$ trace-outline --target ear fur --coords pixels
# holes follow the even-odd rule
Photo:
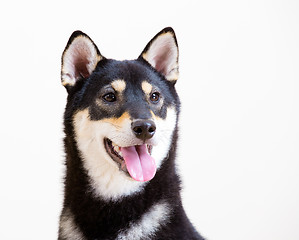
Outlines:
[[[179,54],[177,41],[174,30],[170,27],[168,27],[159,32],[147,45],[139,57],[140,58],[146,61],[154,68],[160,73],[168,80],[174,82],[178,79],[179,74],[179,70],[178,59]]]
[[[89,37],[89,36],[84,33],[80,31],[75,31],[71,36],[63,53],[62,58],[61,78],[62,84],[66,87],[70,87],[74,86],[79,79],[89,77],[92,72],[95,68],[98,62],[104,58],[100,53],[97,47],[94,43]]]

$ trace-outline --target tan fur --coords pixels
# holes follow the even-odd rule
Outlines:
[[[143,81],[141,87],[142,85],[142,90],[148,95],[151,93],[152,89],[153,88],[151,84],[146,81]]]
[[[114,80],[111,84],[111,85],[115,91],[119,92],[120,93],[121,93],[125,90],[126,86],[126,84],[124,80],[120,79],[116,80]]]
[[[106,118],[102,120],[103,122],[110,123],[116,127],[124,127],[122,126],[126,123],[124,122],[130,120],[130,116],[128,112],[124,112],[119,118]]]

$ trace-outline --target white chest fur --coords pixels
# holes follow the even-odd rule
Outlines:
[[[167,223],[169,219],[170,213],[170,209],[169,205],[165,202],[159,202],[151,207],[146,213],[144,213],[140,219],[134,222],[130,223],[129,228],[121,230],[115,240],[130,240],[151,239],[155,234],[159,228]],[[75,224],[73,215],[67,208],[62,215],[60,221],[61,232],[61,236],[66,239],[73,240],[85,240],[85,238],[81,232],[78,226]]]
[[[151,239],[149,238],[152,236],[154,236],[155,232],[162,226],[168,222],[170,211],[170,209],[167,203],[161,202],[160,202],[151,207],[151,209],[143,215],[139,221],[132,223],[128,229],[126,229],[120,233],[116,239],[117,240],[137,240],[147,238]]]

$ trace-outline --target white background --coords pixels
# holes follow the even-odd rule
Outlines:
[[[137,57],[150,39],[164,27],[171,26],[175,29],[180,47],[180,66],[181,76],[177,85],[182,101],[180,152],[178,162],[184,185],[183,198],[186,210],[190,218],[199,231],[210,240],[299,240],[299,16],[299,4],[297,0],[197,1],[137,1],[7,1],[0,6],[0,22],[1,30],[0,47],[1,105],[0,144],[1,148],[0,187],[0,239],[29,240],[56,239],[59,215],[63,199],[62,184],[63,173],[62,116],[66,99],[66,91],[60,84],[60,56],[72,31],[79,29],[87,33],[96,43],[104,56],[119,59],[133,59]]]

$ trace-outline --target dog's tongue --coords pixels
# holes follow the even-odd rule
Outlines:
[[[139,145],[127,147],[121,147],[121,149],[122,155],[125,161],[126,166],[129,173],[134,180],[143,182],[151,180],[154,176],[156,172],[156,166],[154,158],[151,157],[148,152],[146,144],[142,144],[144,145]]]

